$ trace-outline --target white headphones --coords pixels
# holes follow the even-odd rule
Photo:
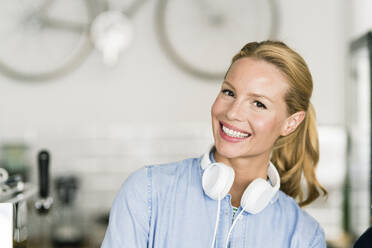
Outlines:
[[[279,189],[280,185],[280,176],[274,165],[270,161],[268,169],[268,177],[273,185],[261,178],[254,179],[245,190],[241,199],[241,204],[242,210],[236,218],[231,226],[226,239],[225,247],[227,248],[230,235],[234,226],[241,217],[242,213],[246,211],[252,214],[256,214],[263,210],[268,205],[270,201]],[[221,205],[221,201],[228,193],[234,181],[235,174],[232,168],[222,163],[212,163],[209,158],[210,152],[204,154],[201,161],[201,166],[204,171],[202,178],[202,184],[204,192],[211,198],[218,201],[218,205],[215,228],[211,246],[213,248],[216,240],[216,236],[218,228],[219,218]]]
[[[268,176],[273,186],[267,181],[261,178],[254,179],[245,190],[241,199],[241,207],[246,211],[252,214],[256,214],[263,210],[268,205],[270,201],[279,189],[280,185],[280,177],[278,171],[270,161],[268,169]],[[204,172],[202,178],[202,185],[205,193],[211,198],[215,200],[220,200],[226,196],[230,189],[234,181],[235,174],[232,168],[222,163],[210,163],[209,153],[204,154],[201,161],[201,165]]]

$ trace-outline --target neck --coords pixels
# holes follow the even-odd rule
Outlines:
[[[270,156],[270,154],[262,154],[259,156],[246,157],[232,158],[227,158],[220,154],[216,151],[214,155],[216,162],[220,162],[225,164],[233,168],[235,173],[235,178],[232,186],[229,192],[231,196],[231,204],[234,206],[240,206],[240,201],[243,194],[245,190],[248,186],[254,179],[259,178],[267,179],[267,173]]]

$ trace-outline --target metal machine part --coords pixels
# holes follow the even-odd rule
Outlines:
[[[30,183],[25,183],[20,175],[9,176],[7,171],[3,168],[0,168],[0,202],[1,210],[7,206],[11,206],[12,210],[12,214],[2,215],[5,218],[12,224],[13,228],[12,232],[14,247],[25,247],[27,240],[27,202],[37,193],[37,186],[33,185]],[[35,205],[38,210],[38,212],[44,214],[48,212],[52,205],[53,199],[49,195],[49,153],[46,151],[41,151],[38,156],[40,189],[39,198]]]
[[[21,176],[17,175],[8,177],[7,171],[0,167],[0,204],[7,205],[11,204],[13,214],[8,216],[10,222],[13,223],[13,240],[16,245],[27,241],[27,202],[36,192],[36,187],[28,183],[24,183]]]
[[[42,214],[48,213],[53,203],[53,198],[49,196],[49,168],[50,156],[48,151],[44,150],[39,152],[38,157],[39,180],[39,199],[35,202],[35,206],[39,213]]]
[[[55,187],[57,191],[56,200],[56,208],[59,214],[54,224],[52,235],[53,247],[81,247],[85,241],[84,233],[82,223],[83,222],[81,217],[82,215],[75,203],[78,187],[79,189],[79,181],[78,177],[74,176],[60,176],[55,179]]]

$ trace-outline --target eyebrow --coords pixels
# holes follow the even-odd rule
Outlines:
[[[228,85],[232,88],[235,89],[228,81],[224,80],[223,83],[223,84],[227,84]]]
[[[255,93],[249,93],[248,96],[252,96],[254,97],[266,99],[272,103],[274,102],[269,98],[268,97],[261,94]],[[225,80],[224,79],[223,84],[227,84],[230,87],[235,90],[235,89],[232,84]]]

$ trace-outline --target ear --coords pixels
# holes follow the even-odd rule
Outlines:
[[[280,135],[282,136],[286,136],[296,130],[296,129],[301,123],[304,119],[306,114],[305,111],[300,111],[293,114],[286,119],[283,125]]]

